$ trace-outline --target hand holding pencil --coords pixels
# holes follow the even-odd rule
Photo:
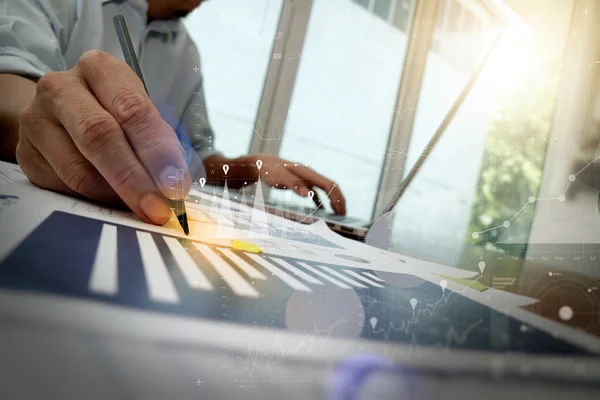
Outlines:
[[[145,91],[148,95],[148,90],[134,49],[124,17],[121,15],[116,15],[113,19],[118,38],[127,63],[135,73],[144,86]],[[175,191],[181,193],[174,196],[169,192],[171,205],[185,234],[189,235],[189,229],[184,199],[185,195],[189,190],[189,186],[186,191],[182,184],[184,173],[182,169],[173,170],[167,177],[173,185],[169,187],[170,191]]]
[[[172,216],[172,206],[168,200],[182,200],[191,187],[191,180],[180,143],[173,129],[163,120],[147,95],[143,82],[127,64],[102,51],[91,51],[83,55],[75,67],[69,71],[48,73],[39,80],[35,98],[21,114],[19,141],[16,154],[22,170],[34,184],[53,191],[86,198],[108,205],[125,204],[144,221],[156,224],[165,224]]]

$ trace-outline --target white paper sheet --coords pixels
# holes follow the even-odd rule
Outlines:
[[[381,250],[343,237],[331,231],[323,220],[311,225],[305,225],[254,209],[246,205],[194,190],[190,193],[200,201],[186,201],[192,234],[188,238],[182,231],[175,217],[164,226],[156,226],[145,223],[132,213],[108,208],[89,202],[40,189],[30,184],[16,165],[0,163],[0,174],[10,177],[13,183],[0,182],[0,193],[13,194],[19,197],[19,201],[8,211],[0,213],[0,218],[4,231],[0,247],[0,259],[54,211],[58,210],[167,235],[198,240],[203,242],[229,246],[232,239],[244,240],[260,246],[266,254],[282,257],[295,257],[308,261],[339,265],[351,268],[368,268],[379,274],[399,273],[409,275],[435,283],[439,283],[441,275],[464,279],[473,277],[474,273]],[[494,308],[503,309],[531,304],[537,300],[496,290],[491,288],[483,292],[467,289],[455,282],[448,282],[448,288]],[[236,229],[233,219],[238,223],[248,220],[251,226],[255,218],[260,218],[260,225],[269,224],[271,233],[249,238],[248,229]],[[222,204],[226,203],[229,218],[225,220],[219,217]],[[234,208],[235,214],[229,209]]]
[[[163,227],[143,223],[133,213],[103,207],[96,204],[43,190],[29,184],[24,176],[18,172],[18,168],[11,164],[0,163],[0,194],[15,196],[19,198],[0,211],[0,261],[39,225],[55,211],[61,211],[115,224],[128,226],[148,232],[154,232],[172,237],[181,237],[207,243],[230,245],[232,239],[246,240],[263,248],[266,255],[277,257],[291,257],[311,262],[331,264],[349,268],[370,269],[376,275],[398,273],[439,284],[441,279],[436,274],[458,278],[473,278],[473,273],[377,249],[362,243],[343,238],[329,229],[324,222],[305,225],[268,214],[259,215],[260,224],[269,224],[270,231],[263,231],[259,237],[249,238],[248,230],[235,227],[245,220],[251,227],[253,218],[257,218],[257,211],[245,205],[231,202],[231,207],[236,209],[226,221],[219,216],[223,202],[221,198],[193,191],[192,194],[200,200],[187,202],[187,208],[195,230],[190,238],[184,235],[175,218]],[[537,302],[537,300],[490,288],[482,292],[470,289],[452,281],[447,281],[447,289],[455,294],[464,296],[498,311],[524,319],[527,313],[519,308]],[[547,325],[556,331],[569,329],[545,320],[539,322],[538,326]],[[161,288],[160,297],[170,301],[177,301],[168,289]],[[192,279],[191,287],[195,285],[206,289],[201,281]],[[156,249],[142,249],[145,254]]]

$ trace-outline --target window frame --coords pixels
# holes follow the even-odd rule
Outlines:
[[[293,92],[297,81],[297,73],[314,0],[284,0],[276,35],[283,40],[274,40],[268,68],[254,126],[249,152],[253,154],[260,153],[278,155],[280,151]],[[403,70],[398,87],[395,110],[401,104],[418,104],[427,60],[436,27],[438,12],[440,5],[448,7],[449,0],[415,0],[412,4],[411,19],[407,30],[409,37],[404,57]],[[372,213],[373,218],[377,217],[385,207],[401,183],[405,167],[406,157],[398,158],[385,157]],[[413,126],[416,113],[396,113],[391,116],[392,122],[388,136],[388,149],[408,149],[413,132]],[[502,21],[502,13],[488,0],[474,0]],[[366,11],[372,13],[375,1],[371,0]],[[400,0],[393,0],[390,9],[390,14],[398,4]],[[269,136],[269,132],[276,132],[275,136]],[[446,15],[444,26],[448,23]]]
[[[398,91],[395,109],[406,104],[418,104],[427,60],[428,52],[433,36],[439,4],[439,0],[416,0],[414,4],[414,10],[409,30],[409,40],[407,45],[400,85]],[[406,157],[397,158],[385,157],[378,188],[378,192],[372,216],[374,218],[380,214],[393,196],[401,181],[405,167]],[[412,133],[416,113],[394,113],[387,148],[396,149],[408,149]]]
[[[270,61],[266,76],[265,83],[254,125],[250,148],[250,154],[262,153],[278,155],[283,137],[292,95],[296,82],[296,78],[305,37],[312,8],[313,0],[284,0],[276,35],[281,37],[281,40],[274,40],[273,48],[270,57]],[[269,132],[276,132],[280,128],[280,136],[269,137]]]

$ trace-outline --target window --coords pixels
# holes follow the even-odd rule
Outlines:
[[[216,148],[232,158],[249,152],[258,105],[261,97],[272,48],[273,40],[277,40],[277,29],[283,0],[218,0],[204,3],[186,18],[185,25],[200,51],[209,119],[215,132]]]
[[[371,0],[352,0],[356,3],[362,6],[366,9],[369,9],[370,4]]]
[[[412,9],[414,5],[414,0],[398,0],[396,4],[394,17],[393,20],[393,24],[399,29],[406,33],[410,24],[410,20],[412,13]]]
[[[405,33],[410,25],[409,23],[412,15],[415,0],[351,0],[372,12],[383,20],[392,24]]]
[[[378,16],[384,20],[384,21],[388,21],[389,20],[390,8],[392,4],[392,0],[374,0],[373,10],[374,14]]]
[[[355,7],[346,0],[315,0],[313,6],[280,150],[282,158],[309,164],[313,168],[338,183],[347,199],[348,214],[354,217],[370,219],[373,211],[391,126],[402,69],[407,40],[406,35],[390,24],[383,24],[380,18],[360,7]],[[284,191],[271,191],[272,200],[285,202]],[[293,197],[293,202],[304,205],[310,205],[310,200]]]
[[[495,261],[498,254],[508,250],[522,259],[529,235],[535,207],[529,203],[537,194],[555,104],[565,42],[569,34],[568,25],[571,15],[564,12],[564,29],[554,37],[563,39],[551,41],[540,31],[535,37],[531,27],[510,26],[486,67],[435,148],[429,155],[420,172],[397,206],[393,229],[394,248],[408,255],[476,271],[483,259],[490,270],[502,266],[502,275],[518,274],[518,267]],[[468,79],[469,71],[466,67],[457,68],[456,60],[446,55],[461,51],[475,61],[489,46],[497,34],[495,20],[481,18],[481,14],[473,21],[481,21],[478,35],[472,35],[467,29],[447,35],[446,22],[438,21],[434,36],[443,39],[437,42],[438,48],[430,49],[406,160],[405,175],[414,164]],[[469,38],[476,39],[481,45],[466,53]],[[448,17],[447,9],[441,8],[439,18]],[[453,7],[459,3],[451,1]]]
[[[474,24],[475,18],[473,14],[467,10],[465,8],[463,15],[463,17],[461,27],[461,32],[469,33],[474,31]]]
[[[455,0],[448,0],[448,17],[447,15],[448,20],[447,31],[452,32],[458,32],[459,23],[461,12],[463,8],[459,2]]]
[[[439,3],[438,15],[433,39],[432,50],[459,70],[468,74],[475,65],[478,58],[482,51],[481,32],[484,22],[481,17],[472,12],[461,3],[456,0],[444,0]]]

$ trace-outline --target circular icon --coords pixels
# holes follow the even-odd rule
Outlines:
[[[544,317],[577,329],[592,333],[598,332],[598,325],[600,321],[600,301],[593,291],[598,286],[598,282],[595,278],[579,272],[563,271],[544,274],[532,283],[528,291],[530,296],[536,298],[538,302],[528,307],[532,311]]]

